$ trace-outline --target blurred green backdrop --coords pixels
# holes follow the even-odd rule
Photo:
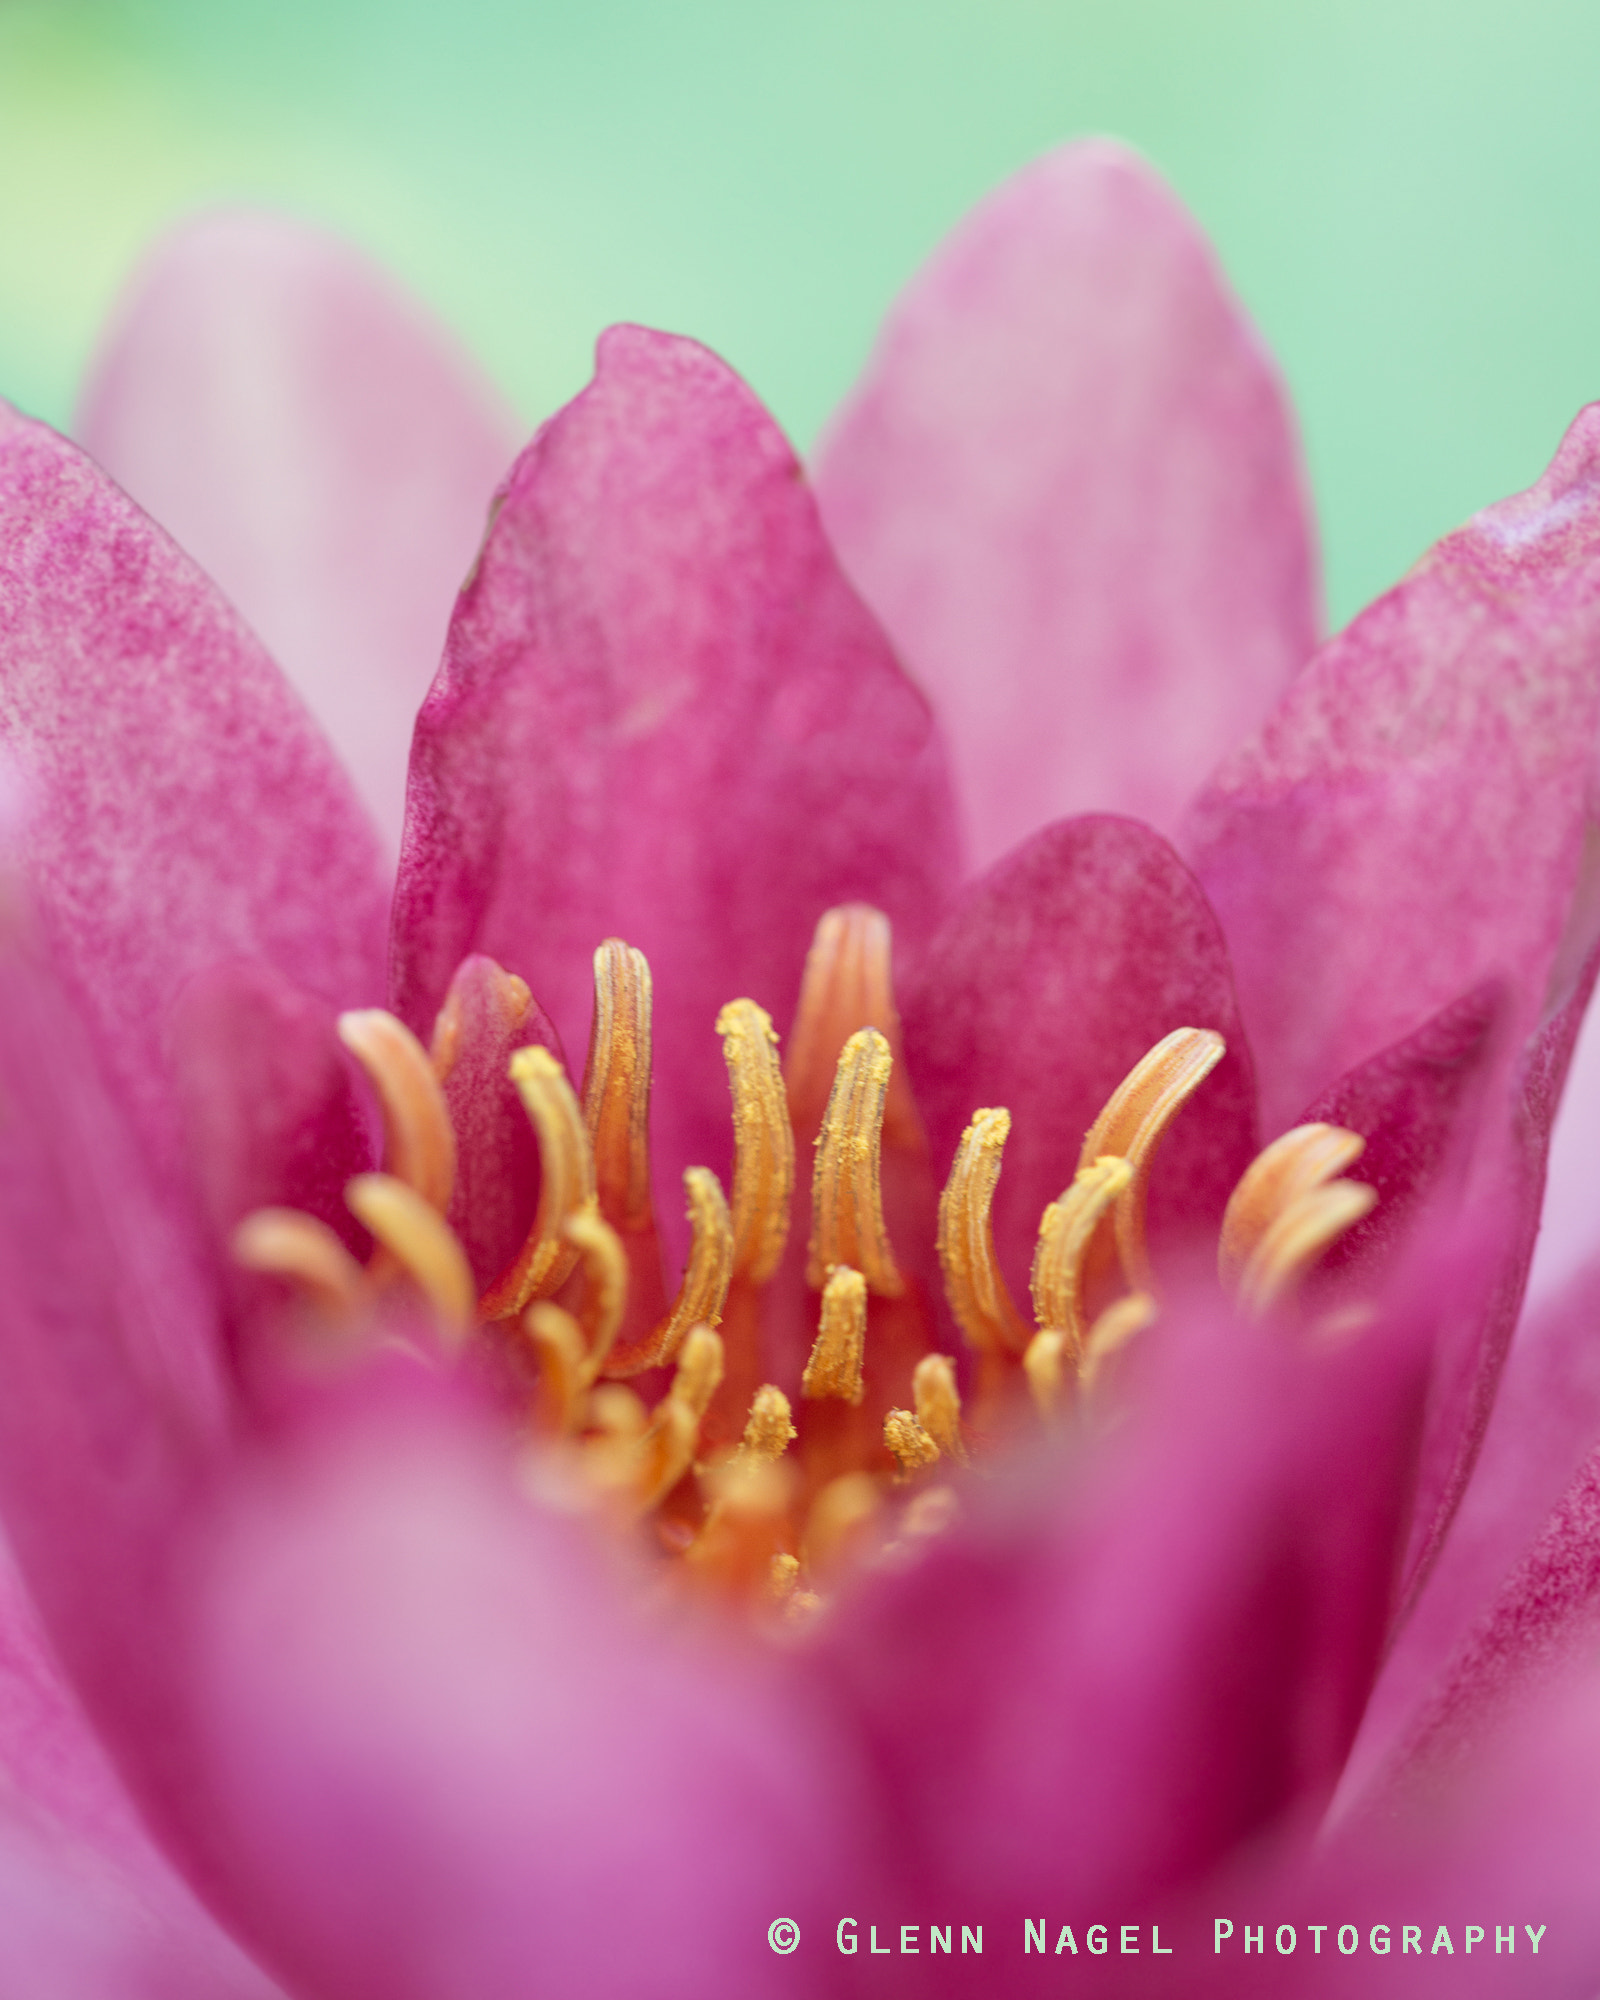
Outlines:
[[[0,393],[62,423],[99,322],[140,245],[172,215],[221,198],[278,202],[344,230],[387,259],[453,323],[533,421],[582,384],[598,328],[626,316],[697,334],[735,362],[804,446],[859,366],[885,303],[946,227],[985,190],[1040,149],[1077,132],[1116,132],[1149,153],[1197,211],[1285,367],[1298,401],[1322,516],[1330,614],[1337,623],[1468,511],[1536,476],[1576,407],[1600,393],[1600,6],[1586,0],[1161,0],[453,0],[0,0]]]

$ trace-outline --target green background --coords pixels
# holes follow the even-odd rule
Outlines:
[[[776,0],[315,0],[0,0],[0,391],[62,423],[100,320],[143,241],[188,207],[238,197],[278,202],[344,230],[388,260],[461,332],[532,422],[581,385],[598,328],[626,316],[698,334],[740,367],[804,446],[850,380],[901,281],[966,206],[1031,155],[1074,133],[1113,131],[1149,153],[1199,214],[1284,366],[1299,406],[1322,520],[1331,616],[1340,621],[1467,512],[1536,476],[1577,406],[1600,393],[1600,7],[1592,0],[1521,0],[1516,10],[1459,0]]]

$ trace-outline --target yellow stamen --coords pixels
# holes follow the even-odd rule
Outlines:
[[[1036,1407],[1041,1417],[1048,1423],[1054,1420],[1061,1408],[1067,1383],[1066,1336],[1059,1328],[1049,1328],[1036,1333],[1023,1356],[1023,1368]]]
[[[235,1261],[246,1269],[294,1281],[319,1309],[335,1317],[347,1317],[358,1310],[363,1300],[364,1276],[361,1266],[330,1227],[302,1211],[282,1208],[263,1208],[245,1217],[232,1234],[231,1247]]]
[[[945,1355],[929,1354],[918,1363],[912,1378],[916,1419],[941,1452],[959,1462],[966,1462],[967,1453],[961,1434],[961,1402],[953,1361]]]
[[[789,1400],[782,1390],[768,1383],[758,1389],[752,1401],[741,1444],[735,1458],[742,1463],[778,1460],[797,1436]]]
[[[492,1284],[480,1304],[485,1319],[504,1318],[521,1311],[534,1295],[552,1295],[570,1274],[579,1252],[562,1234],[563,1226],[577,1211],[596,1202],[593,1155],[579,1108],[560,1062],[548,1049],[533,1044],[514,1053],[508,1071],[538,1135],[542,1174],[538,1211],[525,1243],[510,1267]]]
[[[769,1569],[768,1584],[768,1595],[771,1602],[781,1605],[792,1597],[798,1588],[801,1571],[799,1560],[793,1553],[781,1552],[772,1557]]]
[[[650,1413],[637,1393],[622,1383],[599,1383],[588,1396],[586,1422],[588,1427],[607,1439],[638,1440],[647,1428]]]
[[[1128,1160],[1133,1176],[1118,1201],[1113,1219],[1117,1251],[1130,1287],[1140,1290],[1154,1289],[1145,1240],[1145,1213],[1149,1178],[1154,1156],[1173,1119],[1225,1053],[1225,1041],[1213,1031],[1182,1027],[1165,1037],[1138,1063],[1115,1092],[1086,1137],[1080,1155],[1080,1169],[1107,1154]]]
[[[410,1186],[441,1214],[448,1208],[455,1178],[456,1156],[455,1138],[441,1088],[430,1059],[408,1027],[383,1009],[365,1009],[341,1013],[337,1023],[340,1040],[362,1066],[378,1097],[384,1125],[384,1172]]]
[[[675,1304],[646,1338],[612,1354],[607,1372],[619,1376],[635,1374],[672,1358],[690,1327],[702,1322],[713,1327],[720,1322],[731,1279],[734,1238],[727,1206],[717,1177],[706,1168],[687,1168],[684,1177],[693,1242]]]
[[[839,1266],[829,1275],[822,1294],[819,1331],[802,1378],[802,1395],[809,1400],[833,1399],[859,1406],[864,1392],[863,1368],[867,1312],[867,1289],[861,1274],[848,1266]]]
[[[787,1528],[796,1483],[791,1468],[772,1460],[738,1461],[705,1479],[710,1502],[702,1530],[686,1555],[700,1577],[740,1596],[770,1594],[771,1566]]]
[[[1262,1316],[1285,1299],[1335,1240],[1370,1212],[1379,1197],[1369,1185],[1345,1180],[1336,1180],[1302,1194],[1281,1211],[1260,1238],[1239,1279],[1238,1295],[1241,1306],[1251,1316]]]
[[[344,1198],[351,1211],[407,1272],[434,1308],[444,1330],[459,1345],[474,1324],[475,1290],[471,1269],[459,1241],[439,1212],[417,1189],[389,1174],[363,1174],[347,1182]]]
[[[817,1144],[813,1181],[813,1216],[806,1282],[819,1289],[831,1268],[844,1263],[861,1272],[869,1288],[880,1296],[900,1297],[906,1288],[897,1269],[883,1219],[880,1178],[880,1142],[885,1104],[893,1063],[888,1041],[876,1030],[869,1027],[851,1035],[840,1054],[834,1084]]]
[[[715,1025],[723,1045],[732,1096],[736,1148],[731,1200],[735,1274],[761,1285],[772,1275],[781,1259],[788,1235],[794,1180],[794,1144],[775,1034],[769,1016],[751,1000],[739,999],[722,1008]]]
[[[882,1496],[877,1482],[865,1473],[853,1472],[829,1481],[817,1495],[807,1517],[803,1555],[806,1568],[823,1581],[837,1573],[871,1530],[882,1509]]]
[[[1117,1353],[1139,1334],[1153,1325],[1158,1315],[1156,1300],[1149,1293],[1135,1292],[1115,1301],[1097,1316],[1086,1338],[1078,1371],[1080,1386],[1085,1393],[1092,1391],[1102,1371]]]
[[[1011,1297],[996,1258],[991,1219],[992,1203],[1011,1122],[1006,1109],[986,1109],[976,1112],[961,1141],[940,1201],[938,1247],[947,1298],[970,1346],[982,1353],[1008,1352],[1020,1355],[1029,1340],[1028,1330]]]
[[[625,1253],[615,1232],[594,1209],[583,1208],[570,1215],[562,1225],[562,1235],[578,1251],[583,1268],[584,1284],[579,1319],[585,1339],[587,1377],[590,1382],[597,1376],[609,1355],[624,1316],[628,1274]]]
[[[1365,1139],[1348,1129],[1324,1123],[1311,1123],[1291,1129],[1267,1146],[1249,1165],[1231,1195],[1222,1223],[1218,1260],[1219,1275],[1226,1287],[1233,1290],[1257,1246],[1279,1215],[1302,1196],[1332,1182],[1357,1161],[1365,1150]]]
[[[523,1319],[524,1329],[540,1360],[540,1412],[545,1425],[556,1435],[565,1435],[576,1429],[583,1412],[589,1376],[587,1348],[582,1332],[573,1316],[549,1301],[538,1301],[529,1307]]]
[[[657,1406],[641,1442],[642,1461],[635,1494],[637,1507],[643,1512],[661,1502],[690,1467],[698,1441],[700,1423],[723,1374],[722,1340],[708,1327],[696,1326],[685,1337],[671,1389]]]
[[[892,929],[883,912],[862,903],[831,908],[819,920],[805,965],[793,1029],[789,1037],[785,1066],[787,1096],[794,1129],[805,1138],[814,1135],[828,1105],[840,1049],[854,1032],[869,1025],[882,1033],[895,1059],[884,1119],[884,1142],[892,1146],[920,1144],[921,1125],[900,1060],[900,1025],[892,985]]]
[[[594,953],[595,1006],[582,1093],[583,1115],[593,1154],[597,1195],[601,1214],[618,1231],[631,1234],[648,1228],[652,1218],[649,1148],[649,1110],[651,1079],[651,976],[645,955],[616,939],[608,939]]]
[[[1068,1359],[1075,1365],[1087,1331],[1083,1299],[1084,1258],[1095,1231],[1106,1210],[1132,1185],[1133,1167],[1120,1157],[1102,1157],[1080,1169],[1071,1187],[1046,1209],[1041,1220],[1031,1279],[1036,1316],[1042,1330],[1060,1332]]]
[[[908,1479],[938,1461],[940,1454],[938,1445],[912,1413],[901,1409],[891,1409],[886,1415],[883,1434],[885,1444],[897,1461],[900,1479]]]

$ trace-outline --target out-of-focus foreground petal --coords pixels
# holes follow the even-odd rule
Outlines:
[[[0,1547],[0,1762],[6,1777],[0,1805],[0,1990],[9,1995],[69,1995],[71,2000],[269,2000],[278,1990],[207,1915],[151,1842],[74,1697],[60,1677],[8,1552]]]
[[[380,270],[337,238],[275,214],[232,210],[189,221],[158,245],[135,275],[84,388],[76,430],[88,450],[221,585],[272,652],[339,751],[392,851],[398,851],[412,723],[439,661],[452,602],[484,533],[489,500],[517,449],[517,425],[451,338]]]
[[[692,1163],[724,1170],[731,1150],[726,1077],[713,1024],[726,1001],[748,995],[787,1025],[815,921],[827,907],[860,898],[884,908],[910,951],[925,941],[954,866],[953,816],[940,743],[925,701],[902,675],[877,627],[838,571],[792,452],[747,387],[697,343],[622,327],[602,338],[594,383],[543,430],[514,468],[479,567],[459,602],[441,674],[419,717],[393,935],[396,1005],[424,1038],[460,960],[480,950],[526,981],[571,1052],[584,1048],[591,1005],[593,948],[610,933],[645,951],[654,975],[655,1147],[664,1186]]]
[[[1273,1133],[1342,1073],[1489,976],[1510,982],[1513,1043],[1570,993],[1592,943],[1593,915],[1576,896],[1587,838],[1600,692],[1600,405],[1576,419],[1547,473],[1535,487],[1480,514],[1316,656],[1258,735],[1229,760],[1198,803],[1188,845],[1227,937],[1260,1079],[1264,1129]]]
[[[1184,1026],[1220,1031],[1229,1049],[1223,1061],[1181,1112],[1159,1153],[1150,1191],[1154,1249],[1216,1229],[1229,1193],[1256,1149],[1254,1086],[1222,934],[1198,884],[1165,840],[1134,820],[1088,815],[1048,828],[960,894],[907,995],[903,1023],[914,1090],[928,1126],[936,1172],[945,1173],[967,1121],[980,1106],[1004,1106],[1013,1118],[993,1212],[997,1250],[1014,1296],[1023,1302],[1041,1214],[1072,1183],[1085,1133],[1128,1072],[1165,1034]]]
[[[56,434],[0,405],[0,751],[6,767],[5,816],[57,963],[106,1074],[130,1111],[140,1139],[163,1175],[178,1178],[180,1141],[163,1048],[168,1009],[184,977],[226,958],[259,957],[326,1001],[351,1006],[381,993],[384,893],[371,826],[325,742],[250,633],[195,565],[88,460]]]
[[[796,1991],[794,1972],[767,1947],[767,1925],[793,1917],[816,1946],[841,1889],[866,1882],[854,1841],[858,1802],[836,1744],[778,1660],[754,1658],[739,1637],[624,1609],[644,1580],[619,1576],[587,1526],[540,1509],[514,1489],[504,1448],[417,1396],[314,1432],[251,1478],[207,1531],[208,1554],[198,1573],[199,1707],[217,1836],[247,1924],[306,1988],[332,2000],[520,2000],[530,1994],[718,2000]]]
[[[1133,813],[1167,832],[1218,758],[1258,721],[1317,639],[1316,575],[1304,482],[1281,382],[1192,219],[1144,162],[1100,140],[1067,147],[1037,162],[988,199],[944,243],[894,308],[869,366],[817,452],[816,480],[825,523],[847,567],[933,702],[950,739],[971,865],[983,868],[1036,827],[1065,814],[1100,809]]]

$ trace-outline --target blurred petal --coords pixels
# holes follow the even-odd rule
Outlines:
[[[1167,832],[1221,755],[1257,722],[1316,641],[1315,568],[1302,470],[1280,380],[1194,222],[1149,167],[1119,147],[1095,140],[1040,159],[981,205],[943,244],[894,308],[869,366],[818,451],[816,481],[827,532],[939,715],[950,741],[971,863],[982,868],[1050,819],[1100,808],[1135,814]]]
[[[1539,1233],[1528,1281],[1530,1303],[1540,1304],[1558,1295],[1600,1248],[1600,1201],[1596,1201],[1595,1162],[1600,1159],[1600,1009],[1591,1009],[1584,1019],[1551,1133],[1546,1190],[1540,1216]]]
[[[1273,1130],[1348,1068],[1410,1031],[1454,996],[1497,974],[1510,980],[1517,1040],[1564,994],[1592,942],[1592,912],[1573,911],[1584,857],[1600,698],[1600,405],[1578,417],[1545,477],[1534,488],[1479,515],[1316,656],[1256,739],[1230,759],[1198,804],[1189,846],[1229,941],[1261,1081],[1264,1124]],[[1589,933],[1568,935],[1569,912]]]
[[[395,926],[394,967],[399,1009],[424,1036],[460,959],[478,949],[527,981],[571,1051],[586,1044],[595,946],[610,933],[645,951],[654,973],[655,1148],[667,1186],[691,1163],[724,1170],[732,1152],[726,1078],[713,1026],[722,1004],[747,995],[787,1024],[815,920],[828,906],[860,898],[886,909],[906,947],[925,942],[954,859],[942,750],[927,709],[836,568],[791,451],[748,389],[701,346],[663,335],[620,327],[601,340],[595,383],[542,431],[514,469],[479,569],[459,602],[442,673],[419,718]],[[664,1224],[682,1214],[675,1193],[657,1202]]]
[[[86,448],[220,584],[275,656],[342,756],[392,852],[398,849],[412,724],[439,661],[453,598],[482,538],[489,501],[516,449],[517,425],[444,330],[363,256],[337,239],[278,215],[231,210],[187,222],[157,246],[136,274],[86,384],[76,430]]]
[[[1152,1245],[1215,1230],[1232,1187],[1256,1150],[1256,1127],[1250,1058],[1239,1023],[1226,947],[1199,885],[1163,838],[1135,821],[1093,816],[1050,826],[961,894],[907,995],[903,1017],[908,1066],[929,1131],[936,1172],[945,1172],[968,1120],[981,1105],[1007,1107],[1014,1119],[994,1206],[996,1243],[1014,1295],[1024,1298],[1040,1216],[1072,1181],[1085,1133],[1126,1074],[1164,1035],[1181,1026],[1217,1029],[1230,1051],[1181,1112],[1162,1146],[1150,1188]]]
[[[25,869],[69,993],[143,1142],[166,1176],[179,1176],[179,1133],[162,1051],[167,1009],[186,975],[225,958],[260,957],[324,1000],[348,1005],[381,993],[383,893],[373,835],[343,773],[264,653],[203,575],[93,464],[55,434],[0,405],[0,745],[21,794],[5,802],[19,833]]]
[[[792,1916],[820,1947],[820,1919],[852,1876],[851,1791],[834,1749],[776,1661],[751,1655],[734,1635],[652,1626],[624,1611],[610,1563],[579,1524],[541,1511],[514,1491],[500,1445],[423,1407],[326,1430],[257,1474],[220,1518],[201,1581],[199,1694],[220,1847],[247,1920],[310,1990],[334,2000],[520,2000],[533,1992],[621,2000],[644,1993],[726,2000],[795,1989],[765,1938],[773,1919]]]

